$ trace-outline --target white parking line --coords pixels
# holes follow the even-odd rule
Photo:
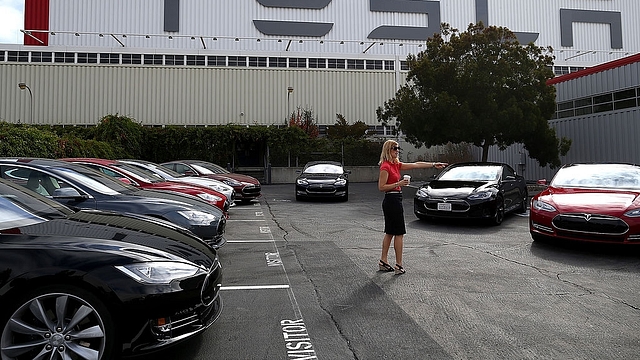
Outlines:
[[[267,285],[245,286],[223,286],[219,289],[221,290],[254,290],[275,289],[288,289],[291,287],[288,285],[285,284],[281,285]]]
[[[258,239],[256,240],[228,240],[227,243],[271,243],[275,241],[272,239]]]

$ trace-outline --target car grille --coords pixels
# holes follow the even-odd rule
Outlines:
[[[330,194],[335,193],[336,189],[333,185],[321,184],[312,184],[314,185],[309,185],[307,188],[307,192],[310,194]]]
[[[225,233],[226,227],[226,220],[223,216],[219,222],[217,228],[217,233],[218,235],[222,235]]]
[[[259,185],[248,185],[242,188],[242,194],[247,195],[256,195],[260,194],[261,190],[261,186]]]
[[[553,220],[553,225],[560,231],[573,232],[577,232],[585,234],[619,236],[626,234],[629,229],[628,223],[616,217],[595,214],[573,213],[557,215]]]
[[[152,334],[154,335],[154,341],[141,344],[138,350],[144,351],[159,348],[169,344],[191,336],[204,330],[210,326],[217,318],[221,311],[222,303],[219,293],[222,268],[217,260],[214,265],[210,270],[200,288],[200,303],[194,303],[192,307],[185,308],[171,315],[170,320],[170,326],[166,326],[154,325],[154,321],[150,321]]]
[[[451,212],[465,212],[469,211],[470,207],[469,203],[464,200],[447,200],[446,202],[451,204]],[[445,202],[440,199],[430,199],[424,202],[424,207],[428,210],[434,211],[438,211],[438,203]]]

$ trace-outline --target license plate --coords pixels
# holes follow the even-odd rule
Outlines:
[[[451,203],[438,203],[437,205],[437,209],[440,211],[450,211],[452,210]]]

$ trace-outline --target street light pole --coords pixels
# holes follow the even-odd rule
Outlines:
[[[31,90],[30,87],[23,82],[22,82],[18,84],[18,87],[22,90],[26,89],[25,88],[29,91],[30,99],[30,123],[33,124],[33,95]]]
[[[287,90],[288,91],[287,100],[287,126],[291,125],[290,124],[291,117],[290,106],[290,95],[293,93],[294,89],[292,86],[289,86]]]

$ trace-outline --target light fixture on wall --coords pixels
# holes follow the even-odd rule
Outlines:
[[[30,123],[33,124],[33,96],[32,92],[30,88],[26,83],[22,82],[21,81],[18,85],[18,87],[22,90],[27,89],[29,93],[30,97]]]

